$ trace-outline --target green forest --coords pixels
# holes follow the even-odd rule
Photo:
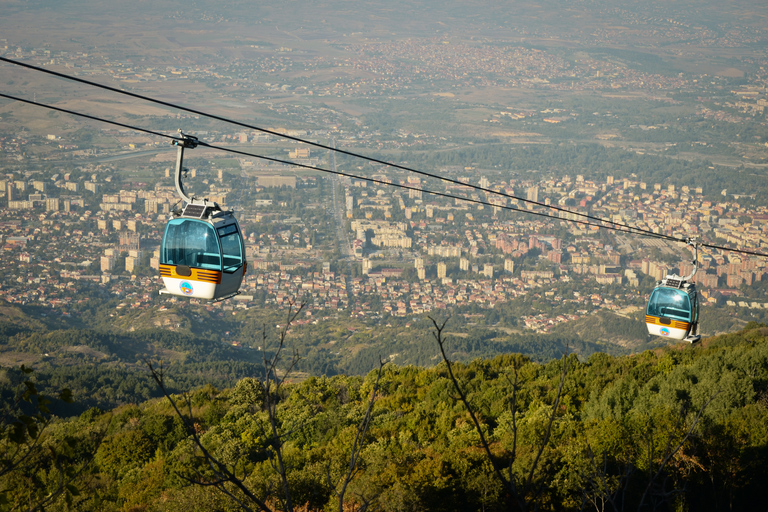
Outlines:
[[[461,510],[744,510],[768,506],[761,471],[768,466],[768,327],[751,321],[742,331],[707,339],[700,345],[676,345],[622,357],[597,352],[585,359],[566,353],[544,364],[517,353],[453,364],[448,357],[432,368],[386,364],[364,376],[341,375],[291,379],[297,356],[283,349],[284,333],[259,375],[243,377],[231,387],[219,389],[209,384],[182,392],[168,390],[176,368],[147,361],[144,385],[157,391],[161,397],[104,410],[92,407],[76,417],[56,417],[57,405],[87,398],[37,381],[35,373],[27,368],[2,369],[3,412],[0,445],[0,510],[294,510],[349,510],[420,511]],[[430,342],[435,353],[450,353],[456,341],[436,323]]]

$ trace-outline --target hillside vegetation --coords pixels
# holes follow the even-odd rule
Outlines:
[[[736,510],[767,506],[761,471],[768,466],[768,327],[753,322],[738,332],[709,339],[701,346],[681,345],[618,358],[597,352],[582,362],[574,355],[542,364],[513,353],[451,366],[487,440],[491,456],[487,455],[467,407],[459,399],[444,362],[433,368],[384,365],[359,459],[343,501],[344,510],[355,510],[367,503],[385,511],[448,510],[581,510],[585,507],[609,510]],[[350,454],[376,382],[377,371],[363,377],[313,377],[266,394],[264,380],[245,377],[231,389],[199,388],[185,396],[172,395],[186,417],[176,414],[167,397],[105,411],[91,409],[75,419],[53,421],[41,434],[38,442],[49,448],[32,473],[9,471],[0,478],[5,504],[31,503],[53,491],[67,464],[84,468],[48,510],[237,510],[237,503],[211,485],[196,485],[192,481],[214,484],[215,476],[193,438],[271,510],[338,510],[338,482],[348,469]],[[278,450],[286,467],[286,490],[274,468]],[[241,490],[227,483],[231,496],[250,504]],[[493,468],[499,469],[516,487],[506,487]],[[567,367],[560,397],[556,397],[564,363]],[[269,404],[274,405],[274,432],[270,423]],[[173,365],[163,375],[172,378]]]

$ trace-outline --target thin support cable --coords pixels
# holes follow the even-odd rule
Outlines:
[[[146,96],[84,79],[3,57],[0,57],[0,61],[37,71],[68,80],[77,82],[135,98],[202,116],[219,121],[308,145],[314,147],[339,153],[356,158],[436,179],[440,179],[456,185],[515,200],[556,211],[563,212],[583,218],[639,232],[646,232],[650,235],[659,235],[643,228],[634,228],[625,224],[554,206],[486,188],[481,186],[462,182],[454,179],[401,165],[308,140],[230,119],[224,117]],[[667,239],[677,240],[671,237]]]
[[[213,145],[200,141],[199,145],[215,150],[257,158],[272,162],[361,180],[386,186],[425,193],[436,196],[512,211],[593,227],[653,238],[684,243],[688,243],[690,239],[661,234],[627,225],[620,224],[598,218],[593,218],[611,225],[597,224],[582,220],[562,218],[551,214],[518,208],[513,206],[501,205],[486,201],[458,196],[450,194],[376,179],[299,163]],[[70,110],[1,93],[0,97],[25,103],[56,111],[161,137],[180,142],[181,138],[158,132],[125,124]],[[767,254],[698,242],[701,247],[767,258]],[[569,214],[585,216],[566,209],[558,209],[563,212]],[[0,60],[8,60],[0,56]],[[551,208],[548,204],[543,206]],[[533,202],[523,200],[528,203]]]

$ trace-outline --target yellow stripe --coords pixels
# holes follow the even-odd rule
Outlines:
[[[670,324],[662,323],[660,318],[648,315],[646,315],[646,323],[675,328],[677,329],[686,330],[690,327],[690,323],[670,319]]]
[[[216,284],[220,284],[221,282],[222,273],[219,271],[191,268],[191,276],[183,276],[176,273],[176,266],[170,265],[160,265],[160,273],[161,277],[165,277],[195,281],[212,283]]]

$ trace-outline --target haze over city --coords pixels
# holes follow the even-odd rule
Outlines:
[[[72,389],[75,400],[44,420],[106,422],[105,416],[133,409],[109,435],[143,430],[149,452],[169,463],[185,435],[155,434],[136,417],[176,417],[158,401],[164,391],[151,377],[148,364],[169,364],[168,395],[207,386],[204,410],[215,410],[216,395],[240,407],[273,378],[289,387],[259,407],[269,420],[311,386],[334,388],[323,400],[349,389],[357,412],[326,432],[326,440],[360,421],[370,402],[376,443],[394,426],[375,416],[382,367],[395,383],[411,370],[426,390],[436,378],[449,382],[446,364],[489,365],[489,387],[526,362],[529,381],[549,391],[525,397],[531,419],[538,404],[556,419],[562,393],[559,369],[593,375],[598,360],[611,360],[608,371],[648,359],[655,370],[632,385],[644,386],[663,372],[662,358],[690,365],[733,337],[752,338],[756,368],[765,373],[764,326],[768,312],[768,243],[767,7],[762,3],[577,1],[501,2],[355,2],[298,0],[267,5],[246,2],[5,1],[0,30],[0,150],[0,326],[4,395],[11,404],[24,365],[40,390]],[[243,237],[247,270],[238,295],[217,303],[160,294],[161,241],[167,222],[180,200],[173,181],[177,150],[167,139],[142,130],[170,136],[192,135],[205,144],[185,150],[185,188],[234,211]],[[311,500],[287,474],[298,500],[276,498],[252,427],[234,429],[229,464],[268,475],[250,485],[271,510],[327,508],[335,495],[341,508],[376,502],[385,510],[442,510],[428,493],[412,502],[391,493],[410,474],[373,485],[382,468],[363,470],[354,499],[331,485]],[[693,346],[646,334],[646,302],[655,285],[668,274],[689,275],[693,269],[690,237],[700,241],[696,275],[702,343]],[[122,472],[117,449],[95,448],[88,471],[111,483],[89,488],[117,507],[157,507],[164,492],[179,504],[195,498],[173,476],[142,497],[131,486],[146,481],[152,457],[125,460],[133,475]],[[554,484],[545,500],[526,487],[506,496],[502,482],[479,484],[491,498],[467,497],[462,510],[499,509],[513,495],[519,508],[571,509],[578,500],[567,485]],[[570,391],[576,422],[607,419],[606,389]],[[729,396],[729,407],[765,426],[765,387],[757,373],[743,402]],[[471,416],[444,421],[468,435],[460,449],[479,450],[486,441],[473,439],[472,407],[454,391],[441,397]],[[488,398],[489,451],[517,453],[497,428],[501,412]],[[160,104],[15,65],[13,61],[159,100]],[[20,501],[13,464],[0,471],[4,497]],[[682,404],[693,414],[725,385],[714,381],[707,391]],[[279,437],[297,453],[325,445],[307,432],[302,441]],[[400,446],[429,447],[420,423]],[[445,463],[469,497],[473,469],[459,478],[456,461]],[[537,460],[518,462],[519,472],[552,476]],[[205,434],[223,428],[224,408],[206,420]],[[748,444],[764,455],[766,441],[752,430]],[[475,461],[489,480],[499,461]],[[745,505],[755,494],[747,482],[736,491]],[[649,498],[641,492],[626,505],[641,509]],[[63,109],[114,122],[119,126],[54,110]],[[55,505],[63,508],[66,487],[57,487]],[[19,417],[9,406],[2,429]],[[698,433],[695,414],[681,420]],[[293,410],[291,422],[314,422]],[[655,496],[670,507],[672,493]],[[547,433],[541,449],[555,450]]]

